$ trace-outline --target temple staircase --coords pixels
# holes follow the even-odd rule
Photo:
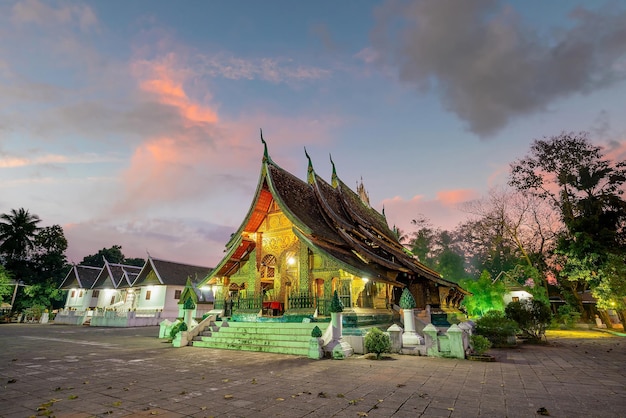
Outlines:
[[[246,351],[253,351],[307,356],[311,337],[311,332],[315,326],[320,324],[312,323],[247,322],[228,322],[224,320],[215,322],[192,340],[191,345],[195,347],[200,347]]]

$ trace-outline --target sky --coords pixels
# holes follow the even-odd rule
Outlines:
[[[362,180],[375,210],[384,211],[390,225],[411,233],[411,220],[426,216],[434,227],[452,229],[469,215],[458,208],[465,202],[485,196],[490,188],[506,184],[510,163],[527,155],[532,141],[566,132],[584,132],[615,161],[626,159],[626,1],[562,0],[542,1],[454,0],[379,1],[197,0],[67,1],[0,1],[0,214],[23,207],[41,218],[40,226],[61,225],[68,240],[67,260],[76,263],[101,249],[120,244],[126,257],[156,258],[210,267],[219,263],[230,235],[238,229],[250,206],[259,177],[263,152],[261,128],[272,160],[301,179],[306,179],[308,151],[317,174],[330,181],[332,156],[339,177],[353,189]]]

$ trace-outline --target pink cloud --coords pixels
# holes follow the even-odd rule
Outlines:
[[[476,192],[474,190],[464,189],[460,189],[458,190],[448,190],[437,192],[437,200],[442,201],[440,202],[446,206],[452,206],[462,202],[475,199],[478,197]]]
[[[611,142],[608,147],[605,148],[606,156],[608,158],[614,162],[626,161],[626,138],[623,139],[617,140]]]
[[[174,126],[167,134],[143,138],[135,148],[128,167],[122,174],[122,183],[124,190],[112,211],[116,216],[170,203],[205,199],[213,195],[232,194],[233,189],[253,189],[257,177],[263,150],[260,140],[259,128],[266,128],[265,136],[271,156],[287,169],[306,167],[299,161],[293,163],[290,154],[297,149],[302,150],[305,145],[319,144],[330,141],[329,130],[342,122],[334,116],[323,118],[298,117],[286,119],[256,109],[229,119],[218,115],[218,107],[212,100],[212,94],[203,84],[198,71],[190,66],[187,56],[182,53],[165,52],[152,59],[136,59],[130,66],[143,100],[155,102],[164,107]]]
[[[464,189],[462,190],[448,190],[438,192],[435,199],[430,200],[421,195],[417,195],[408,200],[397,196],[393,198],[383,200],[382,204],[385,208],[385,212],[388,222],[391,227],[395,226],[401,229],[405,233],[411,233],[415,228],[410,222],[414,219],[423,216],[429,219],[434,227],[450,230],[455,228],[459,223],[467,219],[467,214],[458,209],[458,204],[478,198],[479,194],[476,191]]]

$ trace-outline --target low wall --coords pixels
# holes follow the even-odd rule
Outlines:
[[[92,312],[92,311],[63,310],[60,310],[56,315],[54,319],[54,324],[77,325],[82,325],[88,318]]]

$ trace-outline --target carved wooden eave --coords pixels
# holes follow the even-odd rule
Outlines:
[[[354,260],[356,257],[351,250],[347,250],[343,248],[334,246],[323,240],[318,240],[314,237],[304,235],[302,232],[294,229],[294,234],[310,249],[318,252],[332,260],[343,270],[357,277],[366,277],[374,281],[378,281],[402,288],[406,285],[402,283],[386,277],[386,272],[378,269],[373,265],[369,265],[363,262],[360,267],[354,264]]]
[[[240,267],[243,261],[245,261],[249,255],[255,248],[255,242],[240,235],[235,241],[231,241],[231,245],[226,254],[211,273],[204,278],[198,286],[200,287],[210,282],[213,278],[220,277],[228,277],[235,273]]]

